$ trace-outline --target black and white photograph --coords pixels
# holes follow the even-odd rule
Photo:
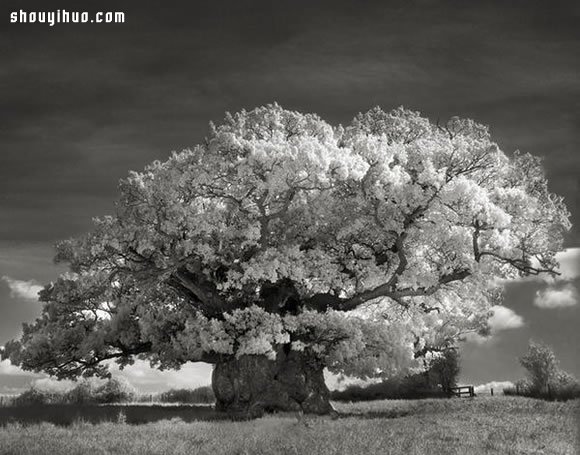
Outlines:
[[[0,7],[0,455],[276,455],[580,455],[580,3],[572,0],[273,0],[141,1],[2,0]]]

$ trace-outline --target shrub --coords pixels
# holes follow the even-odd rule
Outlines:
[[[507,396],[515,396],[517,395],[516,388],[511,386],[503,389],[503,394]]]
[[[163,402],[172,403],[215,403],[215,397],[213,390],[210,386],[204,386],[194,389],[171,389],[160,394],[159,401]]]
[[[136,396],[136,390],[129,382],[123,379],[111,378],[104,384],[94,390],[93,395],[97,403],[110,403],[133,402]]]
[[[551,398],[562,401],[580,398],[580,383],[577,381],[573,382],[567,383],[561,385],[551,392]]]
[[[514,387],[508,387],[503,389],[504,395],[514,396],[518,395],[523,396],[532,396],[534,388],[532,382],[527,379],[521,379],[515,382]]]
[[[32,386],[29,390],[27,390],[13,399],[12,404],[16,406],[29,406],[40,405],[55,404],[59,403],[61,399],[61,395],[57,393],[45,391],[39,389]]]
[[[93,404],[97,402],[94,392],[94,387],[87,381],[81,381],[72,389],[67,392],[62,396],[61,403],[76,404],[76,405],[83,404]]]

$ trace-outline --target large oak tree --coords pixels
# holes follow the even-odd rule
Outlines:
[[[107,360],[115,359],[122,367],[141,357],[157,368],[178,368],[186,362],[204,361],[214,364],[213,385],[219,409],[237,412],[281,408],[323,413],[331,411],[322,369],[363,377],[398,374],[421,366],[420,359],[451,346],[467,331],[485,332],[490,308],[501,299],[501,281],[521,275],[556,272],[555,253],[561,249],[563,233],[569,228],[569,215],[561,198],[550,193],[539,159],[519,152],[510,157],[503,153],[483,125],[455,117],[443,124],[433,124],[418,113],[401,108],[386,113],[378,107],[358,116],[346,127],[333,127],[317,116],[285,110],[276,104],[228,115],[220,126],[212,125],[205,143],[155,163],[121,181],[116,214],[97,219],[92,233],[57,245],[56,261],[68,263],[70,271],[39,293],[44,304],[41,316],[33,324],[25,324],[22,339],[8,343],[3,354],[27,370],[44,371],[61,378],[107,374]]]

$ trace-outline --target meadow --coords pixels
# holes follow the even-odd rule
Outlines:
[[[204,406],[102,406],[106,411],[92,422],[87,409],[74,414],[72,423],[57,424],[46,422],[34,423],[18,417],[6,407],[0,419],[0,451],[1,455],[64,454],[120,454],[127,455],[168,454],[421,454],[455,454],[468,455],[491,454],[524,454],[571,455],[579,453],[578,428],[580,420],[580,401],[550,402],[520,397],[479,397],[472,399],[389,400],[359,403],[335,403],[339,418],[307,416],[301,419],[291,414],[277,414],[250,421],[232,421]],[[67,414],[62,407],[58,412]]]

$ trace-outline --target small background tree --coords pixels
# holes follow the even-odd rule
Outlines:
[[[533,392],[540,393],[547,393],[550,383],[553,384],[559,373],[559,362],[551,348],[545,345],[531,341],[529,344],[527,353],[519,359],[522,366],[526,369],[530,383]]]
[[[558,360],[552,348],[544,344],[530,341],[527,353],[520,358],[520,363],[527,371],[528,378],[521,380],[516,383],[517,389],[516,391],[523,395],[541,398],[558,399],[568,399],[580,397],[580,384],[576,378],[567,372],[560,369]],[[506,394],[513,394],[513,390],[508,390]]]

